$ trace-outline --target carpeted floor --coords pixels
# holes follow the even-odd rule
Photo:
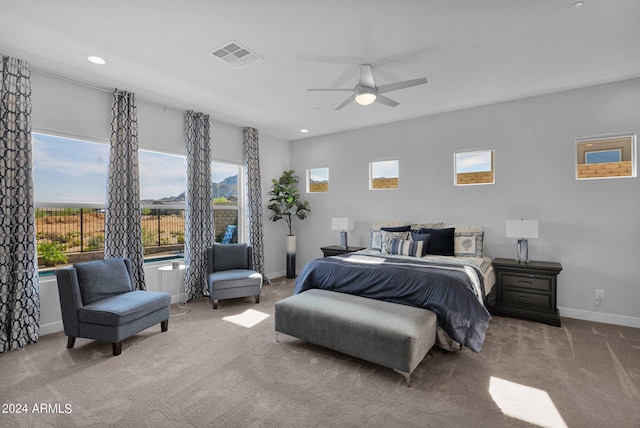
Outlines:
[[[402,376],[390,370],[282,335],[275,343],[272,314],[275,302],[291,294],[294,283],[280,278],[264,288],[261,303],[256,306],[252,298],[223,301],[215,312],[206,298],[188,302],[189,313],[171,318],[168,332],[162,334],[158,325],[125,341],[119,358],[111,356],[111,345],[78,338],[75,349],[66,350],[66,339],[62,333],[45,336],[36,344],[0,355],[0,427],[89,426],[148,427],[200,426],[219,427],[516,427],[539,426],[596,427],[640,427],[640,329],[563,318],[561,328],[516,319],[493,317],[482,352],[445,353],[437,349],[425,358],[412,375],[412,387],[406,387]],[[186,311],[173,305],[173,314]]]

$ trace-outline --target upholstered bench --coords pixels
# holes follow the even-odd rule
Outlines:
[[[279,332],[346,354],[393,369],[405,376],[406,382],[410,386],[410,375],[433,346],[436,338],[437,316],[429,310],[352,295],[319,289],[311,289],[276,302],[275,307],[275,319],[276,341]]]

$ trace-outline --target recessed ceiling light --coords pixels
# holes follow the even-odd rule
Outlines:
[[[95,64],[102,65],[106,64],[106,62],[103,58],[96,56],[89,56],[87,59],[91,62]]]
[[[307,133],[310,131],[307,129],[300,129],[300,132],[303,133]]]
[[[574,8],[579,8],[583,6],[584,6],[584,1],[576,1],[571,4],[571,6]]]

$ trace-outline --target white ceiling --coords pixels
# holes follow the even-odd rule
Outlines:
[[[264,133],[288,140],[293,140],[492,103],[640,76],[640,0],[585,0],[582,8],[571,7],[572,0],[269,0],[197,1],[119,0],[97,1],[57,0],[0,0],[0,53],[30,61],[32,67],[107,88],[119,88],[137,93],[136,97],[184,110],[190,109],[209,113],[214,119],[241,126],[254,126]],[[353,103],[338,111],[333,110],[349,95],[345,92],[306,92],[306,88],[350,88],[357,84],[359,63],[372,63],[377,85],[427,76],[428,84],[386,94],[401,104],[394,108],[375,103],[367,108]],[[233,39],[264,58],[239,70],[208,54]],[[97,55],[107,59],[107,65],[99,66],[87,62],[88,55]],[[308,134],[300,134],[301,127],[310,129]]]

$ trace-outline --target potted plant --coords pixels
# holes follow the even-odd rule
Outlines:
[[[284,219],[288,227],[287,244],[287,278],[295,278],[296,237],[293,233],[292,224],[295,217],[303,221],[311,210],[308,202],[301,200],[301,196],[297,188],[299,181],[293,170],[288,170],[283,172],[280,178],[272,180],[272,189],[268,194],[272,196],[269,202],[268,209],[272,211],[270,219],[275,222]]]

